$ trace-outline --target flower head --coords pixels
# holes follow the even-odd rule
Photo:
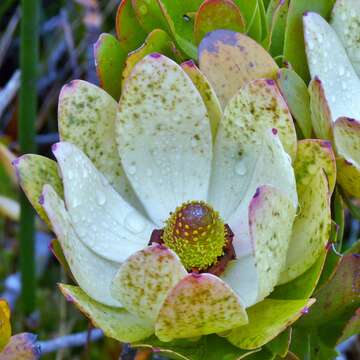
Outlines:
[[[294,124],[288,108],[273,79],[278,67],[263,48],[245,35],[219,29],[206,36],[199,46],[199,68],[188,62],[179,65],[165,56],[157,53],[146,56],[136,63],[125,82],[119,104],[100,88],[82,81],[75,81],[64,87],[59,99],[59,126],[61,141],[52,148],[58,164],[38,156],[25,155],[16,164],[24,190],[42,217],[51,224],[79,287],[61,286],[63,293],[109,335],[122,341],[139,341],[154,333],[162,341],[228,332],[230,342],[244,349],[254,349],[265,344],[301,315],[304,307],[313,304],[308,294],[293,300],[266,299],[279,284],[290,282],[303,274],[318,261],[323,261],[331,223],[329,197],[334,181],[334,159],[331,149],[323,141],[311,140],[297,142]],[[254,336],[261,327],[261,336]]]
[[[216,263],[218,258],[224,254],[224,248],[227,242],[226,230],[223,222],[217,213],[210,206],[203,202],[192,201],[181,205],[169,218],[164,229],[163,240],[165,245],[176,252],[179,256],[186,269],[192,269],[196,268],[202,270],[207,268]]]

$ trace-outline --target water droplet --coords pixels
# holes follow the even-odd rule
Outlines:
[[[71,199],[71,204],[73,208],[75,208],[79,206],[80,205],[80,201],[78,197],[76,196],[72,196]]]
[[[124,223],[124,224],[128,230],[135,234],[137,234],[141,232],[145,229],[146,224],[144,220],[141,216],[134,212],[129,212],[125,218]]]
[[[74,178],[74,174],[72,170],[69,170],[68,172],[68,176],[69,180],[72,180]]]
[[[246,165],[243,160],[241,160],[237,162],[235,166],[235,173],[238,175],[242,176],[246,174],[247,169]]]
[[[101,191],[97,190],[96,193],[96,201],[99,206],[101,206],[105,204],[106,200],[105,194]]]
[[[136,172],[136,167],[133,165],[129,167],[129,171],[128,169],[130,175],[134,175]]]

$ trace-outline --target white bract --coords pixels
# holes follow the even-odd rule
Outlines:
[[[355,0],[338,0],[333,9],[331,25],[317,13],[308,13],[304,15],[304,31],[306,50],[310,73],[313,79],[310,84],[311,108],[314,131],[318,137],[333,140],[337,154],[338,182],[351,196],[360,197],[360,82],[359,73],[360,49],[358,40],[360,36],[359,16],[360,12],[360,2]]]

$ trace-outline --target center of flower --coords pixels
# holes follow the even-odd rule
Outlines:
[[[218,213],[210,206],[204,202],[200,201],[194,201],[185,203],[179,207],[170,216],[166,223],[162,237],[163,243],[169,248],[176,252],[187,270],[194,270],[201,271],[207,269],[218,262],[219,257],[223,256],[228,241],[229,229],[224,224]]]

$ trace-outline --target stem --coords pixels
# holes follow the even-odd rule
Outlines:
[[[20,61],[21,75],[20,98],[19,135],[20,148],[22,153],[35,152],[35,124],[37,108],[37,95],[36,88],[39,40],[38,35],[39,12],[40,0],[21,0],[21,9],[22,13],[21,26]],[[20,268],[22,279],[22,298],[23,310],[27,315],[35,310],[36,296],[35,262],[34,249],[34,236],[35,232],[34,213],[31,206],[23,193],[21,195],[21,205],[20,228],[19,236],[20,240]]]
[[[337,232],[337,238],[335,246],[337,251],[341,252],[343,240],[345,223],[345,215],[343,203],[341,196],[339,192],[338,188],[336,188],[334,193],[333,202],[333,208],[334,220],[336,223],[338,227]]]
[[[89,337],[88,330],[80,333],[72,334],[53,339],[54,340],[42,341],[38,342],[41,349],[41,353],[44,354],[55,352],[61,350],[59,349],[64,349],[72,347],[80,347],[85,345],[89,341],[97,341],[103,338],[103,332],[99,329],[92,329]]]

